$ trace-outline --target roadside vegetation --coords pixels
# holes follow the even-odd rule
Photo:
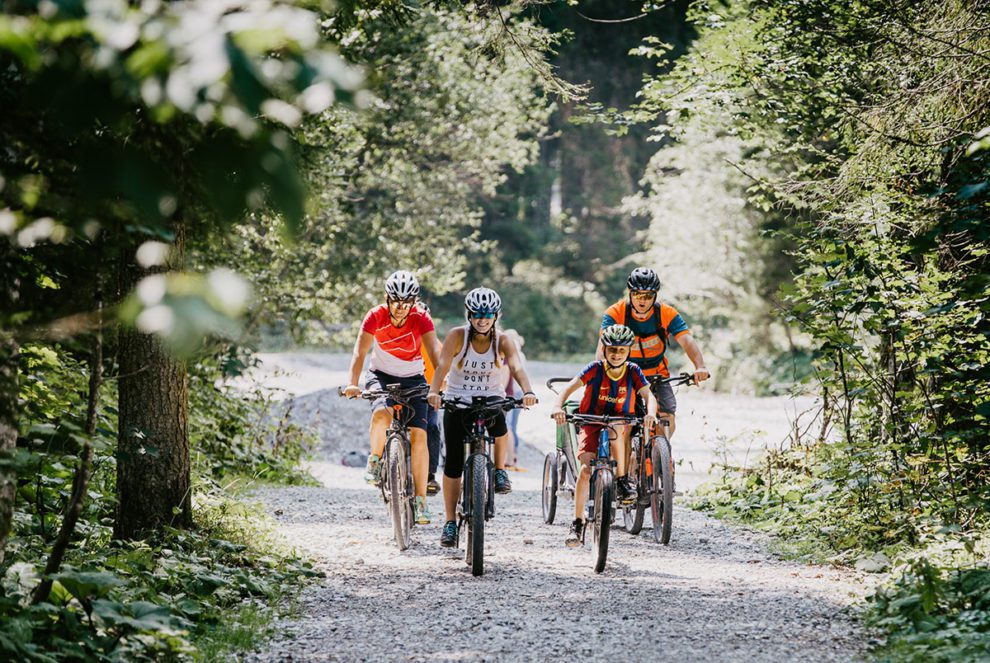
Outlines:
[[[866,571],[890,571],[889,582],[871,598],[866,619],[890,634],[877,656],[892,660],[983,660],[990,656],[990,488],[990,426],[990,276],[990,89],[987,76],[990,23],[982,2],[914,3],[764,0],[756,2],[698,3],[693,9],[700,36],[670,75],[650,81],[644,89],[643,115],[664,111],[658,133],[672,144],[655,155],[649,175],[657,184],[635,204],[654,210],[655,224],[677,224],[679,208],[704,217],[706,207],[690,207],[692,192],[671,188],[691,177],[702,185],[711,215],[733,208],[714,227],[744,223],[761,261],[720,262],[711,270],[728,288],[741,269],[759,269],[776,284],[777,333],[791,342],[795,364],[805,364],[823,405],[814,424],[752,469],[731,468],[700,497],[699,507],[776,532],[792,555],[856,565]],[[663,44],[646,44],[643,54],[664,58]],[[705,271],[703,255],[686,274]]]

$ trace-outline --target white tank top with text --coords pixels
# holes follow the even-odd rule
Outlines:
[[[483,354],[477,352],[468,341],[466,355],[463,349],[455,356],[448,375],[445,393],[448,397],[469,399],[474,396],[492,396],[505,397],[501,368],[496,366],[495,357],[491,347]],[[497,338],[492,342],[496,343],[501,339]],[[465,330],[465,339],[469,332]]]

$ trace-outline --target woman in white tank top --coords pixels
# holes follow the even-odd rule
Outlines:
[[[447,378],[446,396],[469,400],[475,396],[503,397],[505,393],[502,378],[503,361],[524,391],[523,399],[526,406],[533,406],[537,401],[513,340],[497,331],[496,323],[502,302],[496,292],[487,288],[475,288],[465,298],[467,324],[451,331],[444,341],[427,400],[435,409],[441,405],[440,387]],[[441,537],[441,546],[452,547],[456,545],[457,537],[456,504],[460,494],[464,460],[464,442],[473,422],[467,414],[456,411],[444,411],[444,425],[446,452],[443,486],[446,520]],[[511,493],[511,484],[504,468],[508,442],[508,433],[503,412],[488,422],[488,431],[495,439],[495,493]]]

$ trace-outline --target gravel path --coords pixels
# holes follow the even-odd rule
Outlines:
[[[390,523],[378,493],[361,482],[362,469],[340,466],[339,454],[349,448],[363,448],[368,409],[311,394],[296,401],[318,401],[324,448],[310,468],[323,487],[273,489],[257,493],[287,538],[326,571],[326,578],[303,592],[300,618],[276,625],[281,637],[244,661],[533,661],[576,656],[581,660],[619,657],[625,661],[844,661],[865,659],[866,638],[845,610],[867,591],[870,580],[856,572],[780,561],[768,551],[767,537],[675,505],[672,545],[665,547],[652,543],[647,526],[638,538],[613,528],[608,564],[602,575],[593,573],[590,546],[571,550],[562,545],[574,504],[564,497],[559,501],[557,523],[545,526],[540,515],[540,475],[536,469],[547,437],[545,413],[524,413],[520,428],[532,443],[521,457],[534,471],[513,473],[514,493],[496,498],[497,514],[486,530],[486,573],[476,579],[463,560],[463,551],[439,548],[441,497],[430,498],[435,523],[413,528],[413,546],[400,554],[392,541]],[[725,401],[713,409],[731,415],[740,408]],[[330,371],[320,376],[321,387],[339,377]],[[747,419],[755,409],[750,403],[741,404]]]

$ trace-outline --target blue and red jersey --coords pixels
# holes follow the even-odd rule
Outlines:
[[[643,372],[636,364],[627,361],[623,375],[614,381],[608,377],[604,362],[599,360],[589,363],[578,376],[585,385],[584,395],[579,407],[579,413],[601,415],[634,414],[635,404],[638,392],[648,384]]]

